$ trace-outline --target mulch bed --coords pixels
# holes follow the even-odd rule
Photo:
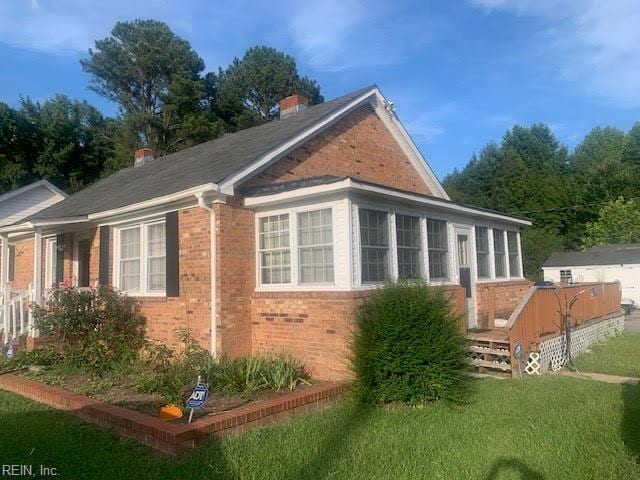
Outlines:
[[[107,378],[97,378],[85,373],[67,373],[61,374],[51,371],[44,370],[40,372],[19,371],[15,373],[26,378],[54,386],[110,404],[118,406],[156,417],[160,408],[166,404],[159,394],[139,392],[136,387],[136,379],[134,373],[115,380]],[[248,393],[238,393],[210,390],[208,400],[202,408],[194,411],[193,420],[210,415],[225,412],[241,407],[277,398],[292,392],[288,390],[275,391],[264,390]],[[183,417],[170,422],[177,424],[188,423],[189,410],[181,406],[184,412]],[[300,384],[294,391],[304,391],[310,385]],[[186,389],[183,395],[185,402],[192,391]]]

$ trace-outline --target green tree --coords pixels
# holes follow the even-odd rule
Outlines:
[[[633,243],[640,242],[640,204],[632,199],[626,201],[621,197],[615,200],[607,202],[598,212],[597,220],[586,225],[586,231],[583,241],[583,246],[586,248],[598,245]]]
[[[220,84],[220,102],[223,108],[233,111],[242,113],[244,106],[252,114],[254,123],[269,120],[273,109],[282,98],[294,94],[301,94],[309,98],[311,104],[321,103],[324,99],[320,93],[320,88],[316,81],[299,75],[294,57],[267,46],[257,46],[248,49],[242,58],[235,58],[226,70],[219,72]],[[247,122],[246,116],[239,115],[241,119]]]
[[[119,167],[118,163],[130,163],[133,150],[140,145],[152,148],[159,156],[214,137],[220,134],[220,127],[216,119],[208,116],[204,100],[205,86],[200,74],[204,68],[204,62],[186,40],[179,37],[165,23],[153,20],[136,20],[132,22],[118,22],[113,29],[110,36],[95,42],[95,50],[89,50],[89,57],[80,61],[83,69],[91,75],[91,89],[108,99],[118,103],[123,115],[123,129],[120,139],[128,148],[134,139],[137,144],[129,152],[126,159],[120,156],[114,167]]]

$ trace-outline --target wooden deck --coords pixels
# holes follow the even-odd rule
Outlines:
[[[509,343],[509,333],[507,330],[497,329],[469,329],[466,335],[469,340],[476,341],[492,342],[503,343]]]

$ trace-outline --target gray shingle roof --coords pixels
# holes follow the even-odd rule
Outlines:
[[[328,102],[313,106],[288,118],[271,122],[224,136],[174,153],[138,167],[126,168],[92,185],[57,204],[34,215],[30,219],[49,219],[80,216],[122,207],[178,192],[209,183],[218,183],[250,165],[261,157],[340,109],[376,86],[368,86]]]
[[[623,244],[617,245],[598,246],[581,252],[554,252],[545,262],[542,267],[564,267],[579,266],[604,265],[640,264],[640,244]]]

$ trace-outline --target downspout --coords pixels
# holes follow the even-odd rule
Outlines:
[[[203,192],[195,194],[198,201],[198,206],[210,213],[210,235],[211,279],[211,290],[210,294],[211,298],[211,345],[210,352],[212,357],[216,359],[217,353],[217,293],[216,250],[216,217],[215,210],[206,204]]]

